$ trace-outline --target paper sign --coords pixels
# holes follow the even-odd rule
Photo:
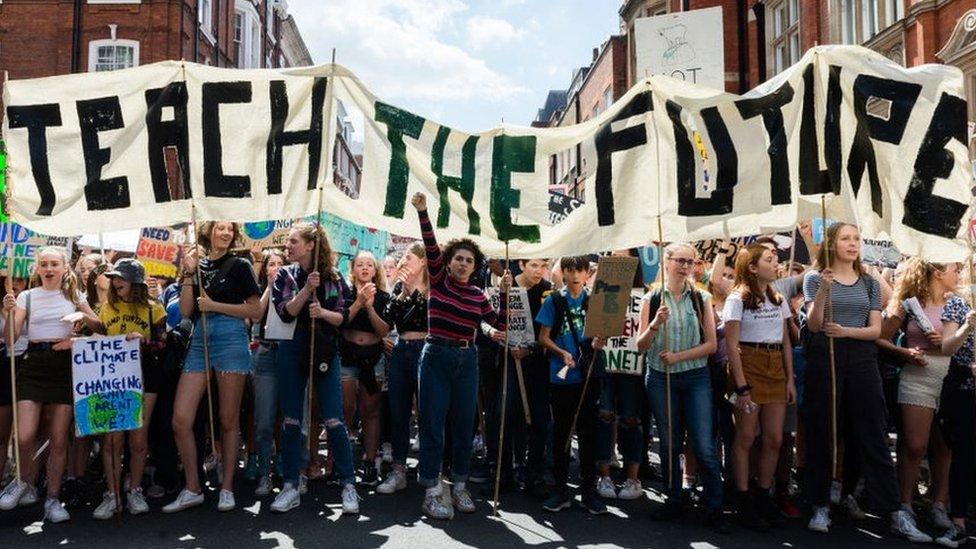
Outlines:
[[[589,301],[584,332],[584,337],[602,336],[607,337],[619,336],[624,333],[624,326],[635,273],[639,261],[637,257],[606,256],[600,258],[592,292]]]
[[[658,74],[666,75],[691,83],[702,84],[720,90],[725,90],[725,75],[722,7],[693,10],[635,19],[635,70],[639,77]]]
[[[294,222],[293,220],[277,220],[275,221],[267,221],[247,223],[243,223],[243,228],[245,247],[251,249],[260,244],[261,249],[272,248],[283,248]]]
[[[69,249],[73,240],[69,237],[52,237],[38,234],[16,223],[1,223],[0,228],[0,249],[2,253],[0,257],[0,272],[7,274],[11,251],[13,252],[12,274],[16,278],[28,278],[33,272],[37,253],[46,246],[56,246]]]
[[[139,340],[127,341],[124,335],[107,337],[97,337],[74,339],[72,346],[72,386],[77,436],[85,436],[117,431],[134,430],[142,427],[143,386]]]
[[[913,320],[924,333],[930,333],[935,331],[935,329],[926,315],[922,306],[916,297],[912,297],[903,301],[902,304],[905,310],[911,314]]]
[[[632,289],[629,304],[627,308],[623,334],[619,336],[609,338],[603,350],[607,373],[634,375],[644,375],[644,361],[642,355],[637,349],[637,339],[639,326],[641,301],[643,296],[643,291],[639,289]]]
[[[862,262],[880,267],[896,268],[902,259],[902,255],[897,249],[891,241],[886,240],[868,239],[866,238],[862,240],[861,256]]]
[[[176,277],[181,255],[181,247],[178,242],[182,239],[183,233],[167,228],[144,228],[142,230],[136,253],[136,257],[142,262],[148,276],[159,276],[171,278]]]
[[[660,249],[655,245],[643,247],[638,249],[642,274],[643,284],[648,285],[653,284],[657,277],[660,265]]]
[[[521,287],[512,287],[510,293],[509,301],[508,334],[510,348],[521,347],[526,347],[535,343],[535,334],[526,289]],[[496,311],[500,309],[500,292],[498,288],[492,287],[487,290],[488,295],[492,306]]]

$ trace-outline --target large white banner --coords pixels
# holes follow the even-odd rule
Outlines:
[[[825,45],[808,51],[799,63],[742,97],[663,76],[645,78],[600,116],[578,125],[548,129],[504,126],[470,136],[378,100],[349,70],[335,65],[287,70],[233,70],[170,62],[114,72],[7,82],[3,134],[9,151],[10,206],[15,220],[43,234],[64,235],[187,222],[194,204],[200,219],[255,221],[313,215],[321,188],[324,210],[353,222],[407,236],[419,236],[419,227],[408,198],[416,191],[426,192],[439,238],[471,236],[491,255],[502,256],[509,241],[511,257],[551,257],[640,246],[651,242],[733,237],[790,229],[800,220],[820,216],[821,197],[826,195],[827,217],[857,223],[865,237],[890,240],[904,253],[944,261],[965,257],[964,220],[970,218],[971,185],[961,71],[936,64],[906,69],[865,48]],[[334,100],[363,114],[364,148],[359,194],[353,199],[332,183],[331,154],[335,131]],[[549,168],[551,156],[579,145],[587,169],[584,200],[564,216],[550,217]]]
[[[639,76],[666,75],[691,83],[699,84],[721,90],[725,89],[725,58],[723,33],[722,6],[686,11],[636,19],[634,27],[635,53],[635,74]]]

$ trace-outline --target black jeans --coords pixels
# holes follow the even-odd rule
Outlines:
[[[973,494],[973,485],[976,475],[974,468],[976,461],[976,397],[971,387],[964,390],[961,386],[969,372],[964,370],[960,375],[954,375],[956,371],[951,371],[944,385],[940,415],[943,419],[943,430],[952,453],[949,476],[950,513],[953,518],[965,518],[967,509]]]
[[[566,448],[566,442],[571,432],[573,418],[582,393],[583,383],[571,385],[549,384],[549,400],[554,420],[553,453],[555,489],[566,491],[570,453]],[[580,463],[581,491],[594,490],[596,481],[595,440],[595,432],[598,419],[598,396],[600,392],[600,380],[594,376],[590,381],[576,424]]]
[[[887,443],[885,402],[877,362],[877,346],[872,342],[839,338],[834,340],[834,347],[838,417],[846,423],[838,426],[838,437],[843,437],[849,445],[845,447],[845,452],[854,452],[859,457],[865,477],[869,507],[878,511],[896,511],[899,507],[899,496],[894,466]],[[830,362],[827,339],[823,334],[814,334],[806,351],[807,363],[804,404],[802,412],[807,431],[805,495],[812,506],[824,506],[828,504],[831,484],[831,399]]]
[[[526,357],[521,361],[528,403],[531,425],[526,424],[514,358],[509,357],[509,362],[505,436],[502,454],[502,466],[503,474],[512,474],[517,466],[525,464],[526,482],[542,481],[545,468],[545,453],[549,435],[549,425],[550,421],[548,388],[549,384],[549,363],[540,351]],[[501,391],[497,393],[498,403],[494,409],[500,415]],[[495,422],[501,421],[499,416]]]

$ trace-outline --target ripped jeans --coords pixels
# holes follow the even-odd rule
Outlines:
[[[306,461],[307,440],[301,431],[305,416],[306,388],[309,367],[308,358],[309,343],[307,331],[298,329],[292,341],[279,341],[277,379],[278,397],[283,423],[281,433],[283,480],[297,486],[299,478],[299,470]],[[340,376],[341,370],[339,358],[335,357],[324,374],[316,367],[314,372],[313,387],[319,408],[320,416],[326,427],[329,447],[340,482],[344,485],[355,482],[355,476],[351,444],[343,418],[342,396]],[[317,426],[310,426],[313,436],[317,436]]]

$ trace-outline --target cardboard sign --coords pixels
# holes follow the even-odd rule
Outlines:
[[[526,289],[521,287],[513,287],[510,292],[509,303],[509,323],[508,327],[509,347],[512,348],[529,346],[535,342],[535,334]],[[500,290],[496,288],[489,288],[488,293],[492,307],[496,310],[500,310]]]
[[[142,428],[143,386],[139,340],[127,341],[125,335],[107,337],[97,337],[74,339],[72,346],[72,385],[76,430],[77,436],[83,436]]]
[[[33,272],[37,253],[46,246],[55,246],[70,249],[73,239],[69,237],[52,237],[38,234],[16,223],[0,223],[0,265],[0,272],[7,273],[11,252],[13,252],[12,275],[16,278],[29,278]]]
[[[636,74],[643,76],[661,74],[689,82],[725,90],[725,58],[723,50],[723,15],[721,6],[694,10],[636,19],[634,30],[636,47],[635,56]]]
[[[584,337],[600,336],[605,337],[615,337],[624,333],[624,326],[633,283],[634,275],[639,262],[639,258],[631,257],[604,256],[600,258],[594,283],[593,292],[590,296],[584,331]]]
[[[630,296],[630,300],[627,307],[623,335],[609,338],[603,350],[607,373],[634,375],[644,375],[644,362],[642,354],[638,352],[637,343],[640,315],[641,300],[643,296],[643,291],[639,289],[632,289]]]
[[[158,276],[172,278],[176,277],[181,257],[181,248],[180,243],[183,239],[183,233],[169,228],[144,228],[142,230],[135,257],[142,262],[145,268],[147,276]]]
[[[274,221],[266,221],[247,223],[243,224],[243,238],[245,245],[248,249],[252,249],[256,246],[260,245],[261,249],[274,248],[283,248],[294,222],[293,220],[276,220]]]

